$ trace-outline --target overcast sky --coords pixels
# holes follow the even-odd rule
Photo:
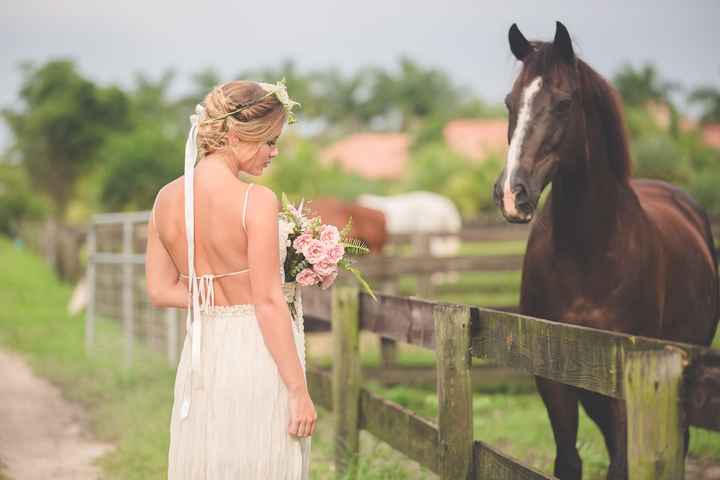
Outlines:
[[[291,59],[302,69],[336,66],[347,73],[366,65],[393,66],[400,55],[407,55],[425,65],[442,68],[459,84],[470,87],[485,100],[500,102],[518,69],[507,45],[507,29],[515,21],[528,39],[552,39],[555,19],[564,22],[574,39],[577,53],[607,77],[612,75],[624,62],[639,66],[649,61],[656,65],[662,76],[690,88],[703,84],[720,85],[720,1],[604,1],[600,2],[564,1],[422,1],[365,0],[356,2],[337,0],[297,1],[237,1],[127,0],[110,2],[101,0],[1,0],[0,33],[0,105],[7,106],[15,101],[20,80],[17,64],[25,59],[39,62],[58,57],[73,57],[84,74],[99,82],[129,86],[136,71],[156,76],[170,67],[178,72],[176,91],[186,89],[188,74],[212,66],[227,80],[240,70],[277,65],[285,59]],[[7,133],[0,130],[0,146],[7,145]]]

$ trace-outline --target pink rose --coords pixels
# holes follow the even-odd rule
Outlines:
[[[336,271],[327,276],[323,279],[322,280],[321,287],[323,290],[327,289],[332,285],[336,278],[338,274],[336,269]]]
[[[312,235],[307,232],[302,234],[295,238],[292,245],[295,250],[301,253],[308,244],[312,239]]]
[[[315,264],[320,262],[324,260],[326,256],[326,252],[323,246],[322,242],[316,239],[311,239],[306,245],[302,252],[308,262]]]
[[[342,244],[336,244],[326,252],[326,261],[336,264],[343,258],[344,254],[344,248]]]
[[[340,241],[340,234],[337,228],[333,225],[324,225],[320,231],[319,239],[325,243],[330,243],[334,244]]]
[[[323,261],[318,263],[313,266],[313,270],[318,276],[325,277],[337,271],[337,266],[331,262]]]
[[[315,285],[319,280],[318,276],[314,273],[312,269],[306,268],[297,275],[296,280],[300,285],[304,286],[308,286]]]

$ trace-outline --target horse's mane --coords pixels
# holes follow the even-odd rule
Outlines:
[[[632,164],[628,146],[628,142],[620,99],[615,89],[599,74],[581,59],[576,58],[577,69],[583,105],[590,128],[599,128],[602,133],[608,165],[612,173],[621,181],[625,181],[630,177],[632,170]],[[561,75],[568,75],[571,67],[560,56],[551,42],[532,42],[533,51],[524,62],[522,84],[539,75],[551,81]],[[588,136],[592,138],[594,132],[588,132]]]

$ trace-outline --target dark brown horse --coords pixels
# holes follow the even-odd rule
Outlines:
[[[523,269],[520,304],[522,314],[596,328],[705,345],[711,343],[718,320],[718,277],[711,230],[705,211],[682,190],[661,181],[630,180],[631,162],[617,94],[603,78],[575,55],[566,27],[558,22],[553,43],[528,42],[514,24],[509,31],[510,50],[524,64],[506,100],[509,111],[509,149],[506,166],[495,184],[494,198],[509,222],[528,222],[534,217],[541,192],[552,181],[552,190],[531,228]],[[536,382],[550,417],[556,443],[555,475],[564,480],[581,478],[582,463],[576,448],[579,402],[603,432],[610,459],[608,478],[627,479],[627,441],[625,405],[621,401],[537,377]]]
[[[342,229],[352,217],[350,237],[363,240],[367,243],[372,254],[381,254],[384,246],[388,239],[385,216],[381,211],[364,207],[353,202],[348,202],[329,197],[315,199],[308,202],[308,208],[313,214],[321,217],[324,223],[331,224]]]

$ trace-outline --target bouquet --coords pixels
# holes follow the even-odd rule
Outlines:
[[[284,266],[285,282],[295,282],[302,286],[318,285],[323,289],[327,289],[333,284],[340,268],[352,273],[362,287],[377,301],[372,290],[360,271],[353,266],[353,260],[349,257],[368,255],[369,249],[365,242],[349,237],[352,219],[340,231],[333,225],[323,224],[320,217],[308,218],[303,211],[303,201],[296,207],[289,202],[284,192],[282,198],[282,208],[280,212],[280,226],[286,239],[287,254]]]

